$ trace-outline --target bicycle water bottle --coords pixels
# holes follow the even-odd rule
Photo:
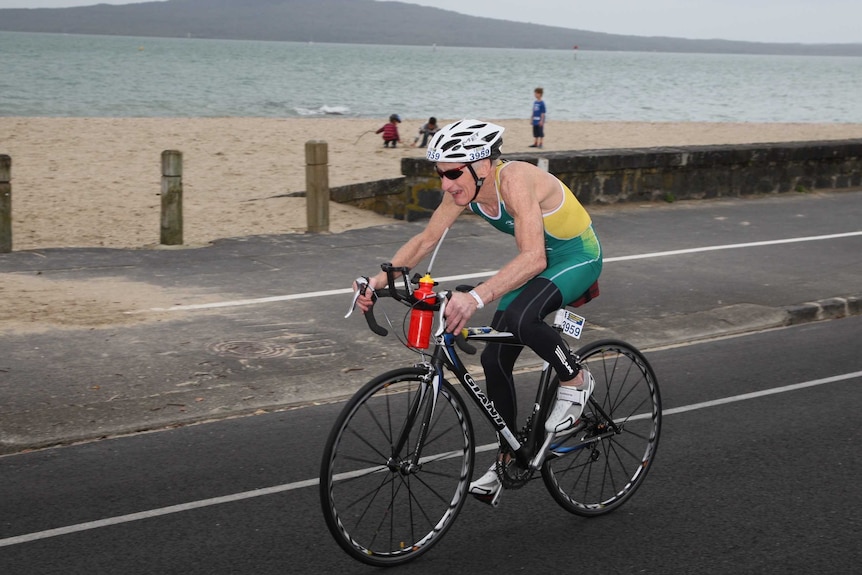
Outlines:
[[[408,334],[408,344],[412,347],[420,349],[427,349],[429,346],[433,320],[433,311],[419,309],[415,306],[411,312]],[[413,293],[417,300],[430,304],[436,303],[436,297],[433,291],[434,282],[429,273],[419,279],[419,288]]]

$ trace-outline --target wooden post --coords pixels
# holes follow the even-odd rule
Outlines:
[[[174,150],[167,150],[162,152],[161,161],[162,166],[160,244],[165,245],[183,245],[182,181],[182,153]]]
[[[7,155],[0,155],[0,253],[8,253],[12,251],[12,226],[11,215],[12,211],[11,180],[11,157]]]
[[[313,233],[329,231],[329,209],[328,152],[327,143],[323,141],[308,141],[305,146],[306,158],[306,195],[307,217],[307,231]]]

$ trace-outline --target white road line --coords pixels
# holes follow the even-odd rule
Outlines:
[[[838,239],[856,236],[862,236],[862,231],[764,241],[702,247],[607,258],[602,261],[606,263],[682,255],[712,251],[768,246],[792,243]],[[353,293],[350,288],[337,289],[286,295],[199,304],[179,305],[163,308],[152,308],[130,312],[131,313],[186,311],[254,305],[276,302],[346,294]],[[437,278],[438,282],[445,282],[486,277],[495,275],[496,271],[456,275]]]
[[[678,250],[674,250],[627,256],[606,259],[605,262],[612,261],[624,261],[689,254],[712,251],[778,245],[792,243],[837,239],[862,235],[862,231],[845,233],[784,239],[765,241],[702,247]]]
[[[219,497],[202,500],[99,520],[2,539],[0,539],[0,547],[8,546],[100,528],[192,510],[251,498],[279,493],[319,485],[319,479],[308,480]]]
[[[4,547],[106,527],[227,503],[311,487],[319,485],[319,478],[307,480],[197,501],[67,526],[53,529],[0,539],[0,547]],[[665,416],[707,408],[827,384],[862,378],[862,370],[841,375],[825,378],[749,393],[663,410]],[[497,443],[477,446],[476,452],[489,451],[496,448]]]
[[[742,401],[759,398],[771,395],[832,383],[843,381],[855,378],[862,377],[862,371],[847,373],[846,374],[799,383],[730,397],[703,402],[666,410],[662,410],[662,415],[669,415],[681,413]]]

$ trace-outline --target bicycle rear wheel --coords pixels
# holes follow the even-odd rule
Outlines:
[[[473,467],[473,430],[469,413],[461,398],[447,381],[442,381],[431,421],[421,447],[417,443],[424,416],[433,399],[432,386],[423,380],[427,370],[419,368],[405,368],[386,373],[369,382],[350,399],[339,416],[326,443],[320,471],[320,498],[326,524],[339,545],[354,559],[376,566],[391,566],[409,561],[419,556],[440,540],[452,524],[464,503]],[[420,448],[420,466],[410,466]],[[406,439],[403,449],[396,451],[401,438]]]
[[[563,508],[577,515],[594,516],[609,513],[627,501],[643,482],[654,460],[661,428],[661,403],[658,384],[654,372],[642,353],[625,342],[614,340],[602,340],[583,347],[576,353],[595,379],[595,388],[581,418],[582,426],[577,426],[575,432],[554,441],[542,468],[544,483],[553,497]]]

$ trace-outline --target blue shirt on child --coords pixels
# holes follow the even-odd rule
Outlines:
[[[532,125],[536,126],[540,124],[542,120],[542,115],[546,113],[546,109],[544,101],[540,100],[536,100],[533,105],[532,120]]]

